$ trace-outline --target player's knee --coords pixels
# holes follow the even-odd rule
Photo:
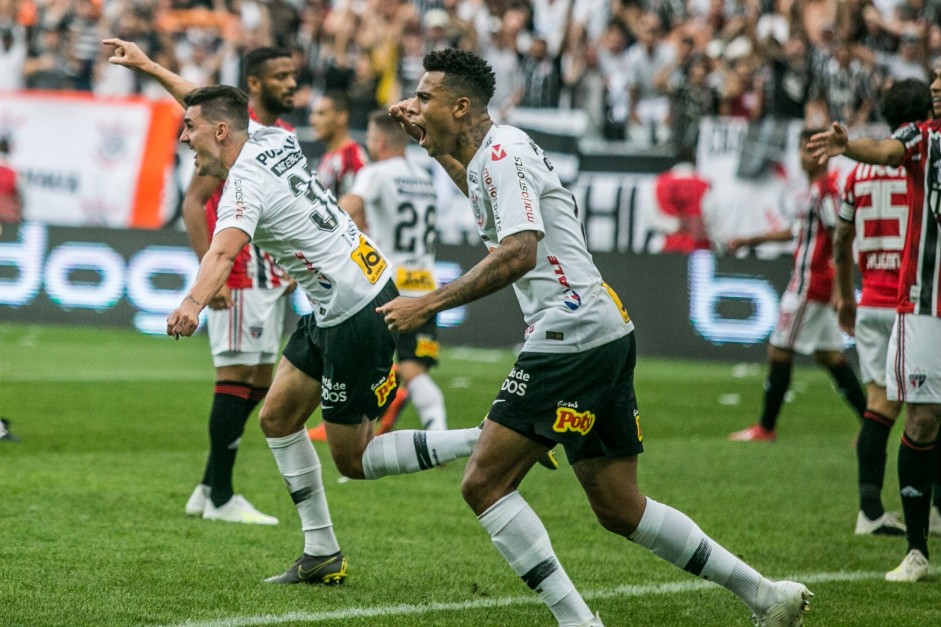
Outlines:
[[[604,529],[613,533],[626,537],[630,536],[636,529],[639,523],[642,513],[633,512],[631,507],[617,508],[606,508],[594,506],[592,507],[598,521]]]
[[[487,482],[483,480],[477,473],[466,472],[461,484],[461,494],[465,501],[478,517],[497,500],[490,495]]]
[[[334,453],[333,458],[338,471],[347,478],[361,480],[366,478],[361,458],[354,455],[343,453]]]

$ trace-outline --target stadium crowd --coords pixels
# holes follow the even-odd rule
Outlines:
[[[348,88],[354,100],[350,127],[363,131],[370,111],[412,94],[421,74],[424,53],[454,45],[477,51],[497,73],[497,92],[491,104],[493,117],[504,120],[513,107],[581,109],[589,122],[586,136],[646,144],[672,141],[678,152],[695,146],[701,116],[720,114],[754,119],[805,119],[814,127],[835,119],[849,125],[879,120],[878,95],[895,78],[929,79],[928,68],[941,54],[941,0],[423,0],[0,0],[0,89],[77,89],[108,96],[141,93],[155,98],[164,97],[158,85],[109,65],[100,40],[108,35],[138,42],[152,58],[197,84],[241,84],[239,59],[249,50],[270,44],[291,50],[298,70],[297,122],[306,123],[306,111],[317,95],[330,88]]]

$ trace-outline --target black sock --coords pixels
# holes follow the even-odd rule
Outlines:
[[[252,387],[250,393],[247,403],[247,408],[246,415],[250,416],[254,409],[259,405],[266,395],[270,388],[268,387]]]
[[[791,362],[783,362],[771,361],[769,367],[769,372],[764,384],[764,400],[760,423],[767,430],[774,430],[791,378],[792,366]]]
[[[845,360],[836,365],[828,367],[837,389],[840,394],[853,408],[856,412],[858,417],[862,419],[865,413],[867,401],[860,383],[855,373]]]
[[[935,442],[935,469],[933,487],[933,505],[941,510],[941,432],[940,430]]]
[[[216,383],[213,403],[209,421],[210,445],[211,498],[214,505],[218,507],[226,503],[233,496],[232,477],[234,464],[238,446],[238,441],[244,430],[244,426],[248,416],[246,410],[251,389],[249,385],[238,382],[229,382],[221,381]]]
[[[864,415],[856,447],[858,466],[858,480],[860,508],[870,521],[883,515],[884,509],[881,498],[887,456],[886,452],[887,442],[893,423],[891,419],[872,410],[867,410]]]
[[[934,470],[935,442],[916,442],[903,433],[898,456],[898,474],[901,499],[907,530],[908,550],[917,549],[928,557],[927,540],[932,481]]]

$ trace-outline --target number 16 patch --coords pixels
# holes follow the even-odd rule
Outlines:
[[[360,239],[358,247],[352,252],[351,257],[354,262],[359,266],[367,279],[371,284],[375,284],[383,273],[387,266],[387,262],[378,251],[364,236],[360,235]]]

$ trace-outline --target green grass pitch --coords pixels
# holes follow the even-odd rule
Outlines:
[[[263,585],[262,578],[282,571],[303,549],[298,519],[253,416],[245,432],[236,469],[235,487],[265,512],[281,518],[277,527],[250,527],[188,519],[182,505],[200,477],[207,447],[207,416],[212,390],[212,369],[205,336],[180,341],[115,330],[4,325],[0,326],[0,415],[10,417],[21,444],[0,444],[0,626],[216,625],[487,626],[503,627],[552,625],[551,615],[505,564],[459,495],[463,462],[411,476],[341,484],[325,446],[318,444],[336,533],[350,562],[349,580],[340,588]],[[888,584],[880,580],[904,555],[904,539],[853,536],[856,504],[854,437],[857,423],[820,370],[808,365],[795,369],[793,401],[785,406],[777,445],[728,443],[725,435],[754,421],[759,405],[764,368],[640,358],[636,382],[647,451],[641,456],[640,481],[644,492],[689,514],[708,533],[771,578],[802,577],[816,594],[806,626],[917,627],[941,624],[940,572],[917,584]],[[558,555],[573,581],[609,626],[748,626],[747,608],[721,588],[705,584],[597,525],[565,459],[558,473],[535,467],[520,490],[545,522]],[[449,349],[434,376],[445,393],[452,427],[474,426],[486,412],[513,359],[509,352]],[[895,467],[898,426],[890,441],[885,501],[890,510],[899,508]],[[418,426],[410,408],[399,427]],[[941,541],[931,538],[930,549],[941,555]]]

